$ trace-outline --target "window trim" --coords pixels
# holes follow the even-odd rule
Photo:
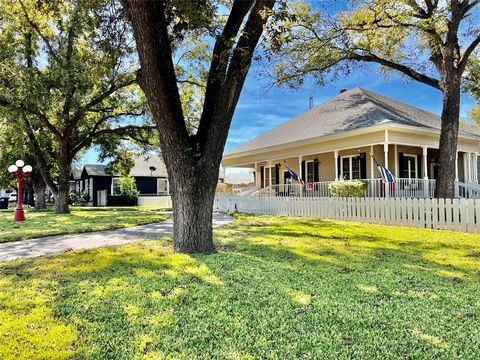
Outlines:
[[[344,157],[349,159],[349,178],[344,180],[352,181],[350,180],[357,180],[362,179],[361,166],[360,162],[359,155],[353,154],[355,155],[348,155],[340,156],[340,173],[342,178],[344,179],[343,162]],[[359,170],[358,168],[359,177],[358,179],[354,179],[352,178],[353,170],[353,165],[352,167],[353,162],[353,158],[357,158],[359,162]]]
[[[270,166],[265,166],[264,169],[265,173],[264,177],[265,181],[265,186],[267,187],[271,185],[272,185],[271,182],[270,173],[269,169],[271,168],[272,169],[271,173],[273,178],[278,182],[278,179],[276,179],[276,168],[274,164],[273,166],[269,167]],[[272,184],[275,185],[277,184]]]
[[[168,178],[157,178],[156,184],[157,186],[157,195],[168,195],[170,194],[169,189],[169,182]],[[165,181],[166,183],[166,192],[159,192],[159,181]]]
[[[305,176],[304,181],[309,182],[315,182],[315,170],[314,168],[315,162],[312,158],[312,160],[305,160],[305,172],[306,172]],[[311,172],[312,177],[312,181],[309,181],[308,176],[308,164],[311,163],[312,163],[312,174]]]
[[[115,195],[114,192],[114,180],[117,180],[121,177],[112,177],[111,186],[111,195]]]
[[[410,158],[414,158],[414,169],[415,175],[414,177],[410,177],[410,170],[412,169],[407,169],[408,173],[408,175],[407,179],[418,179],[418,156],[414,154],[405,154],[404,152],[403,156],[404,162],[406,157]],[[405,168],[405,163],[404,166],[404,173],[406,169]]]

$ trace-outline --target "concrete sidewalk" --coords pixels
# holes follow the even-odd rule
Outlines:
[[[173,220],[170,218],[165,221],[122,229],[98,232],[73,234],[54,236],[49,237],[18,241],[0,244],[0,262],[12,260],[20,258],[28,258],[48,255],[81,249],[88,249],[112,245],[121,245],[131,242],[157,238],[172,235],[173,231]],[[229,223],[233,221],[233,217],[223,213],[213,213],[213,227],[217,227]]]

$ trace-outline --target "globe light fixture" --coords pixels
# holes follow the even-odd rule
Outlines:
[[[31,173],[33,169],[31,165],[25,165],[24,161],[19,159],[15,163],[15,165],[10,165],[8,168],[9,173],[14,177],[16,177],[18,182],[17,199],[17,206],[15,212],[14,221],[25,221],[25,216],[23,208],[23,178],[28,177]]]

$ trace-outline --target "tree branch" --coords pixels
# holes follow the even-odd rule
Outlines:
[[[480,35],[478,35],[470,44],[466,49],[463,54],[459,63],[459,69],[463,72],[468,62],[468,60],[471,55],[478,45],[480,45]]]
[[[16,105],[11,101],[5,98],[0,97],[0,106],[6,107],[10,107],[16,110],[20,110],[36,116],[40,122],[58,138],[61,139],[62,135],[54,125],[48,120],[47,116],[43,114],[40,110],[36,109],[31,109],[24,104],[23,103]]]
[[[57,62],[61,63],[60,59],[56,53],[53,47],[50,43],[48,39],[43,35],[38,26],[34,21],[30,19],[27,9],[25,8],[24,1],[20,0],[20,4],[24,13],[26,19],[30,26],[34,29],[37,34],[44,42],[50,54]]]
[[[36,137],[30,122],[24,115],[22,118],[27,135],[30,142],[35,151],[33,151],[33,155],[38,166],[37,166],[45,182],[49,187],[55,196],[58,192],[58,188],[50,174],[49,170],[48,172],[49,167],[42,152],[42,149]]]
[[[198,139],[201,149],[204,150],[203,154],[220,154],[225,144],[232,118],[246,77],[251,64],[254,52],[260,38],[263,32],[263,28],[268,19],[269,12],[275,4],[275,0],[257,0],[250,12],[241,35],[233,51],[225,79],[222,84],[218,98],[212,114],[209,118],[202,117],[198,134]]]
[[[88,112],[90,109],[99,104],[104,100],[117,91],[121,89],[136,83],[137,79],[131,79],[119,84],[115,84],[111,85],[109,89],[100,94],[88,103],[79,109],[75,114],[72,119],[65,128],[64,132],[64,136],[67,137],[70,135],[76,126],[83,118],[86,112]]]
[[[198,132],[200,138],[207,129],[216,104],[218,100],[218,95],[220,91],[221,85],[224,81],[231,53],[237,36],[245,17],[255,2],[251,0],[245,1],[237,0],[233,3],[231,11],[221,35],[217,37],[214,47],[207,80],[207,86],[204,99],[204,105],[201,117]]]
[[[384,66],[400,72],[408,76],[413,79],[433,87],[439,90],[441,90],[440,84],[439,80],[418,72],[415,70],[405,65],[397,63],[387,59],[381,58],[373,54],[365,54],[349,53],[347,55],[349,59],[367,62],[374,62]]]
[[[141,66],[141,75],[139,79],[140,86],[146,95],[157,126],[162,132],[160,136],[161,147],[176,149],[180,148],[187,149],[191,148],[187,129],[181,103],[173,61],[173,53],[171,45],[171,40],[168,33],[169,21],[166,17],[164,1],[152,1],[122,0],[133,27]],[[189,151],[184,151],[185,156]]]
[[[138,113],[131,111],[133,112],[125,112],[117,114],[110,114],[103,117],[98,120],[94,125],[87,135],[75,145],[73,147],[71,153],[75,155],[89,144],[95,135],[99,127],[111,119],[118,118],[126,116],[143,116],[146,112],[142,111]]]

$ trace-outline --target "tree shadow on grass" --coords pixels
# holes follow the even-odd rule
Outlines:
[[[46,341],[23,349],[19,354],[33,358],[46,353],[49,344],[56,344],[58,352],[49,358],[75,354],[76,358],[118,359],[175,357],[180,358],[239,358],[244,357],[301,358],[397,358],[421,353],[423,357],[463,357],[469,344],[480,342],[476,330],[479,325],[478,311],[473,306],[479,290],[478,281],[455,281],[439,271],[450,271],[473,275],[466,265],[441,264],[424,257],[429,248],[418,238],[391,238],[380,232],[372,233],[358,226],[310,221],[302,223],[300,232],[294,219],[279,219],[263,218],[246,218],[216,230],[216,240],[221,242],[221,251],[213,255],[196,254],[190,255],[173,254],[169,240],[152,241],[76,252],[40,259],[19,261],[0,265],[1,310],[6,311],[19,322],[18,332],[9,336],[21,344],[42,335]],[[37,322],[44,320],[29,317],[40,308],[49,316],[49,327],[61,326],[69,342],[60,342],[60,334],[42,331]],[[446,247],[447,252],[460,250]],[[479,349],[472,349],[469,354],[475,354]]]

